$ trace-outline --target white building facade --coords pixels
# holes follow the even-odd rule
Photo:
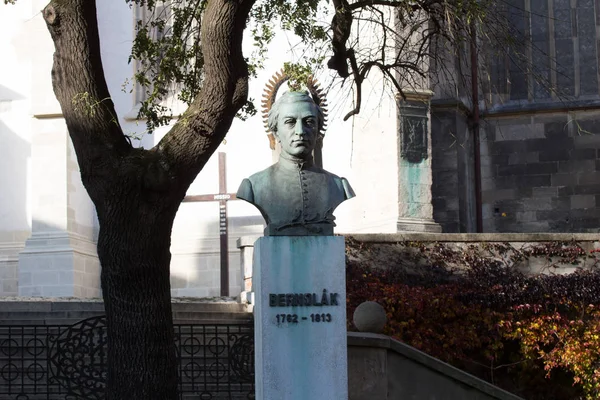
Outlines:
[[[52,65],[53,45],[40,12],[48,2],[39,0],[19,0],[15,6],[3,6],[0,15],[0,118],[0,296],[99,297],[101,293],[99,277],[100,269],[95,247],[98,225],[93,205],[81,183],[76,158],[59,106],[52,91],[50,73]],[[399,178],[398,108],[394,96],[377,85],[365,84],[364,93],[369,93],[360,115],[342,123],[342,117],[351,107],[351,100],[331,93],[328,99],[331,111],[323,151],[324,169],[349,179],[358,197],[341,205],[336,212],[338,233],[394,233],[402,220],[403,230],[407,223],[406,215],[400,215],[407,207],[399,201],[400,187],[405,178]],[[182,203],[173,228],[171,279],[173,296],[216,296],[220,293],[219,222],[219,202]],[[134,33],[135,12],[122,0],[102,0],[97,3],[103,62],[109,88],[124,132],[133,134],[143,132],[145,123],[136,121],[136,94],[122,90],[123,83],[134,74],[133,65],[127,63]],[[274,159],[259,115],[244,121],[236,120],[226,140],[217,151],[227,154],[227,192],[235,192],[242,179],[269,166]],[[229,225],[230,293],[234,296],[242,290],[239,255],[235,245],[237,237],[262,234],[263,221],[257,210],[243,201],[229,201]],[[274,41],[269,56],[266,70],[251,82],[250,97],[260,99],[265,83],[286,61],[297,61],[297,56],[289,50],[287,38]],[[190,188],[187,195],[218,193],[218,158],[215,154]],[[419,201],[430,203],[431,170],[429,157],[420,165],[425,189]],[[152,147],[168,129],[144,136],[139,143],[146,148]],[[424,220],[431,216],[431,206],[424,208]],[[372,82],[382,82],[374,75]]]

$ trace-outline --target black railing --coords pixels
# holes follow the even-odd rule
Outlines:
[[[0,326],[0,400],[99,400],[104,398],[106,371],[106,339],[105,316],[89,318],[70,326],[46,325]],[[251,324],[199,324],[175,325],[176,346],[179,360],[179,393],[182,400],[200,399],[205,400],[237,400],[254,398],[254,355],[253,328]]]

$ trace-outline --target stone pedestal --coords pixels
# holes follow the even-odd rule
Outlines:
[[[399,156],[398,163],[398,220],[397,227],[398,231],[441,232],[441,227],[433,221],[432,193],[431,144],[430,117],[430,102],[431,92],[415,92],[405,91],[406,98],[398,98],[398,136]]]
[[[255,243],[253,288],[256,303],[254,307],[255,337],[256,400],[301,400],[324,399],[348,400],[345,268],[344,237],[324,236],[312,236],[290,237],[280,236],[276,237],[262,237]]]

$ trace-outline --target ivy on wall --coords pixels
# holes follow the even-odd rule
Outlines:
[[[365,300],[377,301],[385,308],[388,320],[385,333],[429,354],[527,399],[600,399],[600,267],[600,254],[598,250],[586,250],[576,242],[555,242],[531,244],[517,248],[509,243],[475,244],[459,247],[449,244],[404,242],[395,245],[402,248],[406,257],[389,259],[389,263],[384,263],[385,257],[378,257],[377,265],[349,256],[347,271],[349,329],[353,329],[351,319],[355,308]],[[363,243],[348,241],[348,254],[378,252],[382,249]],[[543,273],[527,274],[521,267],[533,258]],[[575,267],[575,273],[557,274],[568,265]]]

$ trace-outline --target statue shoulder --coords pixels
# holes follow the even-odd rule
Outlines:
[[[243,179],[240,185],[236,194],[237,199],[241,199],[252,203],[254,202],[254,193],[252,184],[249,178],[245,178],[247,179]]]
[[[275,166],[271,166],[262,171],[255,173],[248,178],[244,179],[240,185],[237,194],[236,193],[237,198],[245,200],[249,202],[254,203],[255,199],[255,194],[260,194],[262,189],[269,186],[273,172]]]
[[[346,200],[352,198],[356,196],[351,186],[346,178],[337,176],[337,175],[327,172],[333,179],[335,182],[338,189],[344,193],[344,196]]]
[[[345,198],[348,199],[355,197],[356,195],[350,184],[347,179],[342,177],[343,178],[340,178],[344,191],[345,195]]]

